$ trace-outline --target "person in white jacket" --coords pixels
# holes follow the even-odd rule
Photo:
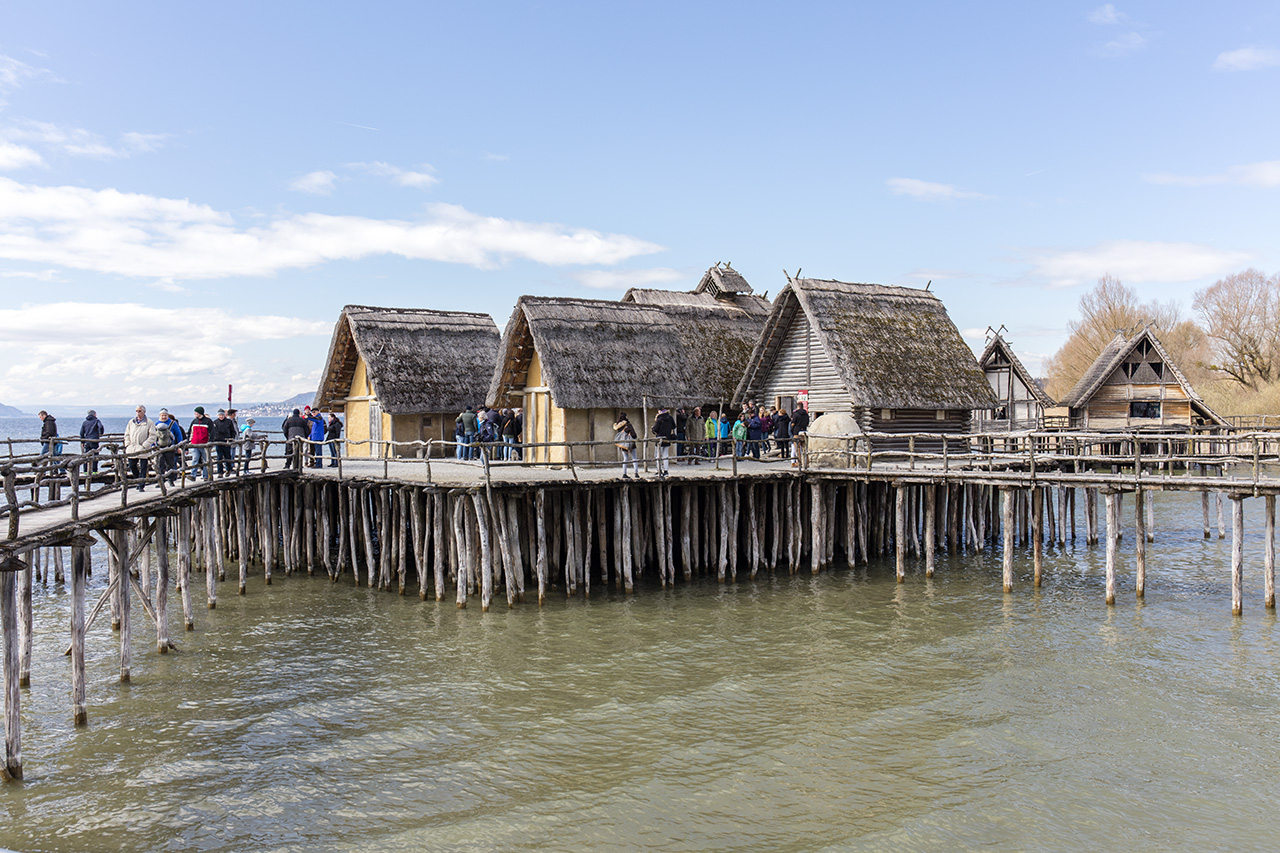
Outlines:
[[[146,417],[146,407],[139,405],[135,411],[135,417],[126,426],[124,436],[125,449],[131,478],[140,480],[137,491],[145,491],[145,483],[149,468],[150,458],[134,456],[152,451],[156,444],[156,424]]]

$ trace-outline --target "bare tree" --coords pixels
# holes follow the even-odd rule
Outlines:
[[[1256,391],[1280,376],[1277,368],[1280,356],[1280,275],[1267,276],[1258,270],[1250,268],[1242,272],[1230,275],[1199,291],[1195,295],[1194,308],[1204,320],[1211,343],[1213,358],[1211,369],[1225,375],[1246,388]]]
[[[1206,359],[1208,352],[1205,334],[1193,321],[1183,318],[1175,301],[1139,303],[1137,293],[1108,273],[1100,278],[1095,288],[1080,298],[1080,319],[1068,322],[1069,338],[1046,364],[1048,378],[1047,389],[1051,395],[1061,399],[1086,372],[1106,346],[1119,333],[1129,337],[1145,324],[1156,326],[1158,336],[1170,355],[1194,385],[1198,364]]]

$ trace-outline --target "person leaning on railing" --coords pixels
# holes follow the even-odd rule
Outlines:
[[[124,442],[130,478],[140,480],[137,488],[138,492],[145,491],[145,482],[149,469],[149,458],[145,455],[156,447],[156,423],[147,417],[145,407],[140,405],[135,409],[135,416],[126,426],[124,434]]]
[[[101,437],[105,434],[105,427],[94,410],[89,410],[80,428],[81,452],[88,457],[88,471],[96,473],[98,464],[98,455]]]
[[[302,416],[301,411],[295,407],[290,417],[285,419],[282,423],[282,431],[288,444],[287,459],[287,466],[297,469],[301,469],[304,455],[303,441],[310,435],[310,422]]]
[[[213,421],[206,415],[203,406],[198,406],[194,409],[196,415],[189,427],[188,432],[192,453],[193,479],[203,467],[203,476],[206,481],[211,478],[209,447],[210,434],[213,426]]]

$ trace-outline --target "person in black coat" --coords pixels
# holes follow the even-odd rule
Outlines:
[[[305,439],[309,437],[311,429],[311,423],[301,415],[301,410],[294,408],[290,417],[285,419],[282,423],[282,430],[286,440],[297,439]],[[298,469],[302,468],[301,461],[302,457],[301,442],[290,442],[287,457],[289,466]]]
[[[56,419],[45,411],[41,410],[38,415],[42,423],[40,438],[41,440],[41,454],[47,455],[51,455],[55,453],[58,435]]]
[[[652,431],[658,438],[656,458],[657,464],[657,473],[659,477],[665,477],[669,475],[670,444],[676,433],[676,421],[666,407],[660,409],[652,427]]]
[[[342,421],[337,417],[336,413],[331,413],[325,429],[325,439],[328,443],[331,457],[330,467],[338,467],[338,442],[342,435],[343,429]]]
[[[89,461],[89,468],[90,472],[96,472],[98,463],[97,456],[101,438],[105,433],[105,427],[94,410],[89,410],[85,419],[80,428],[80,434],[82,453],[91,457]]]

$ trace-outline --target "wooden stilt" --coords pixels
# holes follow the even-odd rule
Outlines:
[[[179,528],[177,543],[178,551],[179,587],[184,617],[185,630],[190,631],[194,629],[193,601],[190,586],[190,580],[192,560],[191,552],[193,504],[180,506],[178,518]]]
[[[1146,518],[1146,526],[1145,530],[1147,543],[1154,542],[1154,532],[1155,528],[1154,515],[1155,492],[1151,490],[1147,490],[1145,496]]]
[[[900,484],[896,484],[894,488],[895,496],[895,529],[894,533],[896,578],[898,583],[905,583],[906,543],[906,516],[905,495],[906,489]]]
[[[1224,496],[1223,492],[1219,491],[1215,493],[1215,499],[1217,515],[1217,527],[1218,539],[1221,540],[1225,538],[1224,507]]]
[[[538,601],[540,606],[544,604],[546,591],[547,569],[547,542],[545,526],[545,490],[539,489],[536,493],[536,525],[537,529],[536,544],[536,568],[538,591]]]
[[[1033,586],[1037,588],[1041,587],[1043,565],[1044,547],[1044,540],[1042,527],[1044,490],[1040,487],[1032,486],[1031,491],[1031,533],[1033,553]]]
[[[1119,511],[1116,491],[1108,489],[1104,492],[1106,511],[1106,605],[1114,605],[1115,601],[1116,577],[1116,565],[1118,545]]]
[[[447,537],[448,521],[447,499],[443,493],[431,494],[431,501],[434,508],[434,549],[433,558],[435,590],[435,598],[438,602],[443,600],[445,587]]]
[[[1265,608],[1275,610],[1275,532],[1276,500],[1275,495],[1266,495],[1264,499],[1265,503],[1265,529],[1264,586]]]
[[[468,590],[467,569],[466,565],[468,558],[466,519],[466,498],[461,495],[452,499],[451,512],[453,520],[454,538],[456,545],[457,560],[456,575],[456,596],[457,608],[466,608]]]
[[[628,595],[634,591],[633,574],[633,530],[631,502],[631,486],[625,485],[621,488],[622,526],[622,565],[624,590]]]
[[[129,558],[129,529],[119,529],[107,533],[108,537],[114,533],[119,562],[120,640],[120,658],[119,681],[125,683],[129,682],[131,677],[132,636],[131,629],[132,625],[131,614],[132,586],[128,581],[132,571]]]
[[[21,747],[21,693],[19,685],[20,654],[18,584],[18,575],[26,566],[19,559],[0,561],[0,633],[2,637],[2,657],[5,748],[4,763],[0,770],[0,778],[18,780],[23,779],[23,763]]]
[[[1144,504],[1147,497],[1145,490],[1138,488],[1135,492],[1135,593],[1137,598],[1142,599],[1145,594],[1146,556],[1146,545],[1149,540],[1149,535],[1147,531],[1147,516]]]
[[[1201,498],[1203,522],[1203,539],[1211,539],[1210,516],[1210,497],[1209,492],[1206,491],[1201,493]]]
[[[249,558],[249,535],[245,493],[243,489],[236,489],[235,496],[236,526],[237,530],[239,576],[238,581],[238,592],[241,596],[246,594]]]
[[[936,514],[937,486],[931,483],[925,487],[924,502],[924,540],[923,547],[925,562],[925,572],[926,578],[934,577],[936,554]]]
[[[1237,616],[1242,615],[1243,565],[1243,502],[1242,495],[1230,495],[1232,506],[1232,549],[1231,564],[1232,586],[1232,615]]]
[[[1003,500],[1003,537],[1002,570],[1003,590],[1007,593],[1013,590],[1013,556],[1015,540],[1014,513],[1014,489],[1007,487],[1002,487],[1001,492]]]
[[[493,571],[491,550],[491,532],[487,514],[482,496],[478,491],[472,494],[472,507],[475,514],[480,546],[481,612],[487,612],[491,602],[493,587]]]
[[[824,508],[821,483],[814,482],[810,488],[810,509],[812,545],[810,555],[810,563],[811,573],[818,574],[822,567],[822,559],[825,554],[825,545],[822,538],[828,533],[824,528]]]
[[[157,653],[166,655],[170,646],[168,621],[168,602],[170,587],[169,537],[169,515],[157,515],[155,520],[156,524],[155,540],[158,566],[158,572],[156,584],[156,605]]]
[[[88,724],[85,658],[85,594],[91,556],[90,548],[94,541],[91,536],[78,537],[71,542],[72,557],[71,602],[71,685],[74,726],[82,726]]]
[[[19,687],[29,687],[33,644],[33,570],[29,562],[20,573],[18,594],[19,606],[19,624],[20,642],[18,675]],[[24,556],[29,559],[31,551]]]

